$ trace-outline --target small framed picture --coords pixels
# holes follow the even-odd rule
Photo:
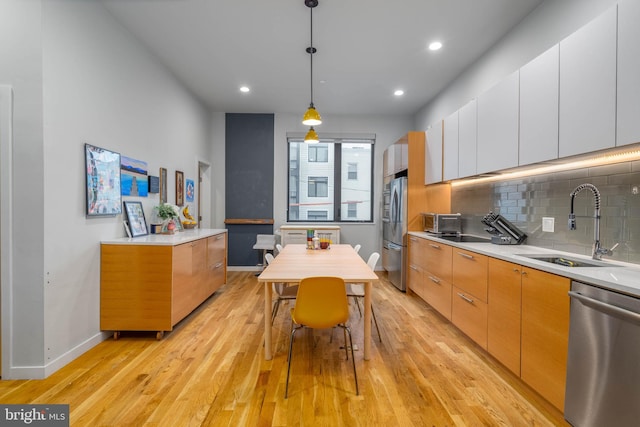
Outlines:
[[[129,228],[129,232],[131,235],[131,237],[137,237],[147,235],[148,231],[143,209],[142,203],[138,201],[123,201],[124,209],[127,217],[127,221]]]
[[[160,168],[159,173],[159,190],[160,204],[167,203],[167,169],[165,168]]]
[[[176,184],[175,188],[176,194],[176,206],[184,206],[184,172],[176,170],[175,174]]]

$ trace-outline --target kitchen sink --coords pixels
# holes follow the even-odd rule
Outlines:
[[[554,254],[539,254],[535,255],[525,254],[516,254],[520,256],[540,261],[542,261],[567,267],[610,267],[615,265],[613,265],[596,261],[586,261],[581,259],[577,259],[569,257],[561,256]]]

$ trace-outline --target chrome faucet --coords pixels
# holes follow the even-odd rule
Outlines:
[[[594,240],[592,258],[596,260],[601,260],[603,255],[612,255],[617,243],[612,249],[608,249],[601,247],[600,238],[600,192],[595,186],[589,183],[585,183],[578,186],[570,193],[571,201],[570,213],[568,222],[569,230],[577,230],[576,221],[576,217],[574,213],[574,199],[577,194],[584,189],[590,189],[595,198],[594,227]]]

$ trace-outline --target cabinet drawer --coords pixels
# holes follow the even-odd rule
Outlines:
[[[447,319],[451,321],[452,305],[452,285],[448,282],[428,272],[424,272],[424,299],[429,304]]]
[[[414,264],[410,264],[409,267],[407,276],[409,289],[415,293],[423,299],[425,299],[424,291],[423,270],[418,266]]]
[[[486,303],[488,291],[487,288],[488,262],[488,257],[483,255],[457,248],[453,252],[453,278],[452,282],[454,286]]]
[[[426,260],[425,247],[428,242],[424,239],[413,236],[409,236],[408,247],[408,256],[409,264],[412,265],[422,267],[426,267]]]
[[[452,298],[452,323],[483,348],[487,350],[487,304],[461,289],[454,286]]]
[[[444,245],[433,241],[425,241],[424,254],[426,265],[426,270],[432,273],[439,278],[450,283],[452,278],[452,247],[448,245]]]

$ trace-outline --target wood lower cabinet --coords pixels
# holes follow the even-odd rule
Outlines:
[[[157,331],[159,339],[164,331],[171,331],[176,324],[190,313],[226,282],[226,232],[220,232],[213,235],[202,233],[203,237],[177,244],[171,240],[171,236],[149,236],[150,242],[136,244],[127,239],[122,241],[102,242],[101,247],[101,273],[100,326],[102,330],[115,331],[114,336],[120,331],[132,330],[139,331]]]
[[[488,318],[487,351],[515,374],[520,376],[521,344],[521,280],[522,266],[494,258],[490,258],[488,264]]]
[[[564,406],[568,344],[570,304],[568,293],[570,289],[570,279],[552,274],[524,267],[522,271],[522,311],[521,378],[550,402],[559,409],[563,411]]]
[[[458,248],[453,248],[452,258],[453,274],[452,284],[453,284],[452,322],[479,345],[483,348],[487,349],[487,283],[488,257]]]
[[[451,277],[451,247],[413,236],[409,236],[409,268],[408,273],[409,287],[424,300],[446,318],[451,320],[451,294],[452,288],[450,283]]]

